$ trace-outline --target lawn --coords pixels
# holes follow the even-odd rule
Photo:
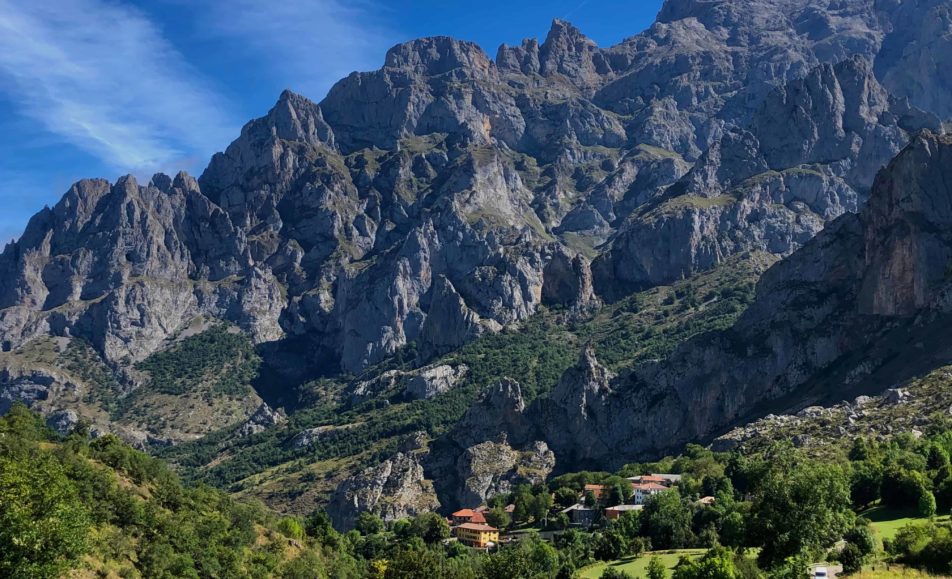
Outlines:
[[[887,579],[894,578],[917,579],[938,579],[940,576],[930,575],[921,571],[904,567],[897,565],[891,565],[888,567],[881,565],[875,569],[865,570],[857,574],[850,576],[854,579]]]
[[[630,557],[606,563],[599,563],[581,570],[580,575],[583,579],[598,579],[606,568],[610,566],[625,572],[635,577],[646,577],[648,562],[652,556],[658,556],[669,570],[673,569],[683,554],[693,559],[704,555],[707,550],[699,549],[686,549],[647,553],[639,557]]]
[[[894,538],[900,529],[910,523],[925,523],[928,519],[920,515],[913,510],[906,510],[877,506],[862,512],[860,515],[869,519],[872,523],[872,527],[882,539],[890,539]],[[935,517],[937,521],[948,521],[949,515],[939,517]]]

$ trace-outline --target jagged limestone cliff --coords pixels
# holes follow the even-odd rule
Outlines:
[[[213,418],[176,409],[161,421],[134,417],[139,409],[161,416],[175,395],[155,391],[143,367],[210,320],[224,320],[252,339],[267,369],[243,381],[274,406],[322,405],[320,412],[382,412],[393,404],[442,404],[462,413],[477,386],[500,386],[483,415],[439,435],[428,458],[392,458],[396,481],[380,488],[405,489],[439,471],[456,487],[437,488],[441,497],[471,500],[553,468],[650,455],[682,442],[702,438],[786,399],[821,398],[830,390],[874,388],[903,373],[888,361],[906,339],[924,343],[922,355],[903,355],[911,369],[928,367],[949,297],[935,289],[947,267],[944,207],[936,158],[946,154],[946,140],[923,136],[873,185],[874,175],[922,128],[938,130],[952,109],[943,62],[949,61],[949,1],[667,0],[653,27],[614,46],[602,49],[567,22],[555,21],[545,40],[500,47],[493,60],[475,44],[437,36],[392,47],[377,71],[355,73],[340,81],[320,104],[286,91],[268,114],[247,124],[234,142],[212,159],[201,177],[156,175],[144,186],[132,178],[80,181],[55,205],[36,214],[21,238],[0,255],[0,407],[21,399],[48,413],[76,412],[104,429],[123,430],[123,409],[145,445],[184,441],[215,431],[214,446],[230,433],[250,446],[266,440],[291,457],[323,452],[327,442],[364,424],[314,420],[293,431],[256,396],[235,400],[212,397]],[[535,386],[545,398],[525,402],[511,381],[485,383],[479,368],[434,361],[501,331],[517,332],[543,308],[565,311],[564,324],[597,319],[600,305],[749,256],[787,257],[764,277],[754,306],[732,330],[693,339],[665,358],[630,369],[587,350],[562,379]],[[63,353],[73,344],[90,344],[90,365],[103,371],[102,380],[70,374],[45,357],[24,371],[22,358],[52,340]],[[215,382],[211,373],[192,384],[181,400],[202,398]],[[317,376],[333,382],[302,396],[295,386]],[[342,480],[362,468],[363,450],[350,452]],[[345,502],[356,510],[379,506],[356,490]],[[661,309],[652,323],[685,337],[695,332],[664,326],[669,311]],[[649,341],[648,330],[638,327],[622,340]],[[169,417],[197,417],[182,433]],[[485,456],[502,456],[498,472],[485,468]],[[717,288],[699,304],[698,311],[722,298]],[[373,433],[387,440],[405,434],[381,428]]]

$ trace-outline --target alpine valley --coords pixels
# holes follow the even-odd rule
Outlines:
[[[364,511],[391,521],[430,512],[448,513],[566,472],[619,469],[628,462],[658,460],[694,443],[725,450],[750,441],[805,408],[826,405],[846,417],[858,396],[877,401],[887,390],[939,379],[952,358],[952,137],[944,135],[952,110],[952,0],[666,0],[652,27],[612,47],[599,47],[568,22],[554,21],[545,40],[500,47],[494,58],[473,43],[440,36],[390,48],[379,71],[353,73],[336,84],[320,104],[288,91],[209,162],[203,174],[79,181],[54,206],[41,209],[0,257],[0,414],[22,402],[64,436],[79,426],[96,437],[110,433],[171,463],[181,476],[298,516],[324,507],[337,529],[350,530]],[[948,380],[921,404],[903,428],[924,430],[933,413],[949,415]],[[842,429],[848,437],[869,434],[864,428]]]

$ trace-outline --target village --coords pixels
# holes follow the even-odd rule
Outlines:
[[[628,512],[641,511],[651,497],[674,489],[681,481],[681,474],[650,474],[626,478],[630,486],[627,500],[618,501],[618,493],[608,485],[598,484],[584,484],[583,489],[575,494],[575,502],[568,506],[559,505],[553,493],[548,515],[553,515],[557,523],[540,535],[545,539],[569,528],[590,529],[617,519]],[[488,505],[484,504],[473,508],[463,508],[451,514],[448,521],[452,531],[452,537],[459,542],[474,549],[491,550],[503,544],[514,542],[525,536],[525,530],[511,527],[512,516],[516,508],[515,504],[507,504],[501,509],[507,516],[501,517]],[[702,506],[712,505],[715,499],[711,496],[703,496],[697,502]]]

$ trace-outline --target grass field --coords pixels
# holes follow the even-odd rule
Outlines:
[[[925,523],[928,519],[919,515],[913,510],[904,510],[877,506],[860,513],[860,515],[867,518],[871,521],[873,529],[877,532],[881,539],[890,539],[894,538],[900,529],[910,523]],[[936,521],[949,521],[949,515],[945,515],[940,517],[936,517]]]
[[[646,577],[648,562],[652,556],[658,556],[669,570],[673,569],[683,554],[691,558],[701,557],[706,551],[702,549],[689,549],[687,550],[676,550],[660,552],[647,553],[637,558],[631,557],[606,563],[599,563],[581,570],[580,575],[583,579],[598,579],[606,568],[610,566],[626,572],[635,577]]]
[[[921,571],[891,564],[888,568],[881,564],[879,568],[866,570],[851,576],[852,579],[880,579],[895,578],[918,579],[940,579],[941,576],[931,575]]]

